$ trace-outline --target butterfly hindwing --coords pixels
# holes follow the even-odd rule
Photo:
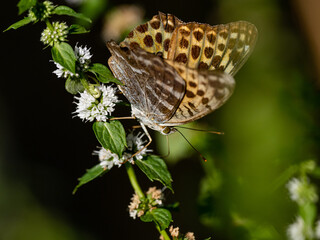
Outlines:
[[[164,125],[171,126],[183,124],[196,120],[206,115],[215,110],[225,103],[232,94],[235,86],[235,82],[232,76],[218,70],[212,70],[214,71],[192,69],[178,63],[166,60],[170,64],[176,69],[186,82],[186,92],[180,104],[173,117]]]

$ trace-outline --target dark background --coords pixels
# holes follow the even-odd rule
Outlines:
[[[196,128],[217,129],[226,132],[224,136],[185,131],[186,136],[209,160],[204,165],[200,158],[179,135],[171,136],[171,155],[167,160],[174,182],[175,195],[166,192],[168,202],[180,201],[180,211],[173,213],[174,224],[183,232],[194,231],[197,239],[212,236],[216,239],[254,239],[253,230],[241,220],[251,221],[255,228],[262,228],[269,233],[265,239],[283,239],[287,227],[295,218],[295,209],[283,185],[273,191],[273,182],[291,165],[307,159],[317,160],[319,153],[319,73],[319,32],[315,24],[319,20],[313,9],[320,9],[316,1],[305,1],[312,6],[307,9],[298,1],[255,0],[177,1],[110,1],[101,8],[101,15],[97,14],[89,34],[70,37],[70,43],[90,46],[94,62],[107,63],[109,54],[101,37],[101,31],[104,14],[122,4],[137,4],[145,10],[145,19],[149,19],[159,11],[171,13],[185,21],[194,21],[214,24],[246,19],[255,24],[259,31],[259,39],[252,55],[241,71],[236,75],[237,87],[233,97],[219,110],[194,124]],[[91,155],[98,145],[89,122],[85,123],[73,116],[75,108],[73,96],[64,91],[64,81],[51,73],[56,69],[51,61],[50,48],[44,49],[44,45],[39,41],[44,24],[35,24],[1,34],[0,141],[0,238],[8,240],[31,239],[158,239],[158,233],[152,224],[129,218],[127,207],[133,192],[124,168],[114,168],[107,174],[83,187],[73,196],[72,191],[81,175],[89,168],[97,163],[97,157]],[[16,1],[6,1],[2,3],[1,26],[2,30],[18,20]],[[156,134],[153,149],[165,149],[166,139]],[[154,185],[137,171],[139,180],[144,189]],[[62,1],[54,1],[55,4],[67,4]]]

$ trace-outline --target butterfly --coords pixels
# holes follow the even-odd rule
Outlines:
[[[124,84],[118,87],[131,104],[132,110],[132,116],[138,119],[142,125],[158,131],[165,135],[175,132],[174,126],[185,124],[203,117],[223,105],[233,93],[235,82],[233,76],[242,66],[252,51],[257,38],[257,28],[249,22],[241,21],[212,26],[205,24],[194,22],[185,23],[173,15],[160,12],[149,21],[133,29],[119,45],[113,41],[108,41],[107,46],[112,55],[108,61],[109,66],[114,75]]]

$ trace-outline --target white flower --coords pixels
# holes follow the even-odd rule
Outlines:
[[[129,211],[129,214],[131,218],[136,219],[137,215],[137,210],[131,210],[133,211]]]
[[[312,203],[317,202],[318,198],[315,187],[308,182],[308,180],[303,181],[299,179],[295,178],[293,178],[288,182],[287,187],[288,189],[290,194],[290,198],[294,201],[301,205],[312,202]]]
[[[68,78],[68,76],[72,76],[70,77],[74,76],[74,74],[67,70],[62,66],[58,63],[54,62],[55,66],[56,64],[57,69],[54,71],[52,72],[57,75],[58,78],[62,77],[64,78]]]
[[[305,237],[303,233],[304,231],[304,222],[302,218],[300,217],[298,217],[296,221],[288,227],[287,232],[288,238],[291,240],[305,240]]]
[[[102,85],[96,88],[101,92],[101,96],[96,99],[89,93],[85,90],[84,92],[80,93],[80,97],[74,97],[79,102],[74,102],[77,104],[77,108],[75,112],[81,120],[92,121],[96,120],[105,122],[114,110],[115,103],[119,102],[118,98],[116,95],[116,89],[110,86],[106,87],[105,85]]]
[[[98,155],[99,157],[100,162],[100,166],[105,169],[107,169],[106,168],[110,170],[114,165],[114,162],[117,161],[118,157],[117,154],[112,153],[110,150],[106,150],[105,148],[100,148],[100,150],[96,151],[93,152],[94,155]]]
[[[90,64],[90,60],[92,56],[90,53],[90,48],[87,48],[87,46],[84,47],[80,46],[78,48],[77,44],[74,51],[77,59],[80,64],[80,68],[88,68],[89,64]]]

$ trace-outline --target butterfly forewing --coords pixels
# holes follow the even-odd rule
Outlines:
[[[161,58],[145,51],[139,47],[135,48],[124,47],[122,48],[114,42],[109,42],[107,45],[113,56],[109,59],[109,66],[114,74],[125,86],[119,86],[121,90],[135,108],[142,112],[150,119],[156,123],[163,123],[167,121],[173,116],[181,101],[185,93],[185,81],[173,67],[167,63]]]
[[[192,69],[178,63],[167,60],[167,62],[175,68],[186,82],[186,93],[174,115],[165,125],[169,126],[183,124],[196,120],[213,111],[223,105],[232,94],[235,84],[235,82],[232,76],[218,70],[213,71]]]
[[[174,16],[170,14],[166,14],[159,12],[159,14],[154,16],[151,20],[144,24],[138,26],[132,30],[120,45],[123,46],[128,45],[132,47],[135,46],[139,46],[148,52],[153,53],[162,54],[163,58],[167,58],[167,54],[171,37],[175,29],[178,25],[184,23]]]
[[[214,70],[217,69],[233,75],[237,72],[251,52],[255,43],[257,35],[257,31],[253,24],[242,21],[224,24],[213,26],[207,24],[191,23],[182,24],[177,27],[173,33],[171,43],[169,47],[168,59],[188,66],[189,68]]]

